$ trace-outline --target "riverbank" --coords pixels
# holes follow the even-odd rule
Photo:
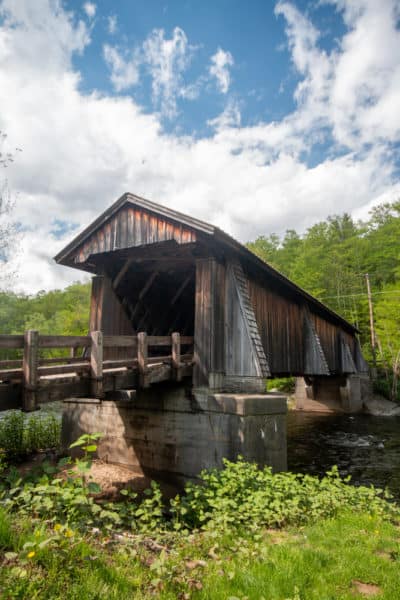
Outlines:
[[[81,449],[83,456],[74,460],[64,458],[56,465],[45,464],[21,477],[14,469],[4,470],[0,484],[0,596],[5,598],[86,600],[146,598],[184,599],[258,599],[295,600],[362,597],[367,594],[389,599],[396,598],[400,566],[400,508],[382,491],[360,486],[352,486],[333,469],[322,478],[285,473],[273,473],[269,467],[261,468],[239,459],[235,462],[224,460],[224,469],[201,472],[201,485],[188,482],[182,495],[169,500],[163,499],[159,486],[153,482],[150,489],[142,495],[125,486],[120,488],[113,502],[104,498],[102,487],[90,479],[92,460],[100,434],[83,435],[72,445]]]
[[[380,599],[395,600],[400,597],[398,585],[400,573],[400,528],[379,516],[345,513],[309,526],[287,528],[279,530],[265,528],[251,534],[239,533],[196,532],[191,534],[145,535],[81,535],[72,529],[64,530],[55,549],[44,529],[34,529],[31,522],[12,518],[2,512],[0,520],[0,545],[5,552],[0,570],[1,596],[5,598],[78,599],[82,600],[107,599],[127,600],[152,598],[189,600],[193,598],[212,600],[218,599],[319,600],[323,598],[350,599],[375,596]]]

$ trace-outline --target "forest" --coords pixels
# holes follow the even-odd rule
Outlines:
[[[386,395],[395,399],[400,391],[395,389],[400,368],[400,202],[384,203],[372,209],[367,220],[355,221],[349,214],[335,215],[310,227],[303,235],[290,229],[281,237],[273,233],[259,237],[248,244],[249,249],[356,326],[360,331],[360,338],[365,358],[372,364],[373,357],[371,345],[369,309],[366,282],[366,273],[370,281],[376,341],[376,360],[379,371],[387,381],[385,388]],[[37,329],[43,333],[74,335],[87,334],[90,293],[90,284],[75,283],[63,290],[44,291],[32,296],[17,294],[7,291],[0,292],[0,331],[7,334],[20,333],[28,329]]]

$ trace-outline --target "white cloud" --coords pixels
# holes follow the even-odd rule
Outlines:
[[[91,19],[93,19],[96,13],[97,8],[96,4],[95,4],[91,2],[85,2],[83,5],[83,9],[87,16]]]
[[[334,52],[326,53],[319,48],[318,31],[289,3],[279,3],[277,11],[285,20],[293,63],[302,77],[296,93],[297,109],[280,121],[241,125],[239,104],[231,102],[212,124],[214,129],[210,137],[197,139],[162,132],[160,115],[146,114],[132,98],[81,92],[80,75],[71,64],[75,53],[82,53],[90,40],[89,27],[66,12],[59,1],[36,0],[34,9],[30,0],[7,1],[0,4],[0,16],[5,17],[0,27],[0,89],[8,92],[0,95],[0,130],[7,132],[12,146],[24,149],[8,169],[11,190],[19,194],[15,214],[26,230],[21,249],[20,275],[14,289],[30,291],[59,286],[81,277],[80,271],[56,266],[51,258],[70,239],[126,190],[214,223],[244,241],[260,234],[292,228],[303,230],[319,219],[344,210],[358,214],[381,199],[395,199],[399,194],[391,143],[399,140],[398,117],[392,105],[400,90],[392,49],[399,38],[390,2],[374,3],[350,1],[339,7],[346,20],[347,31]],[[159,108],[170,114],[177,110],[174,98],[187,85],[183,77],[192,50],[182,30],[175,30],[169,39],[164,32],[152,33],[147,49],[148,67],[154,78],[154,92]],[[310,169],[303,159],[327,127],[343,151]],[[365,103],[359,91],[366,80],[374,93],[372,102]],[[54,220],[76,224],[76,231],[63,233]],[[125,65],[134,59],[123,55],[119,75],[124,86]],[[384,32],[380,36],[372,29],[379,16]],[[365,65],[357,54],[357,38],[365,53]],[[349,70],[355,79],[345,81]],[[348,115],[339,113],[348,104]],[[342,92],[349,85],[349,97]],[[367,48],[367,37],[373,48]]]
[[[151,34],[145,41],[143,45],[144,62],[147,66],[152,78],[152,86],[153,98],[156,104],[164,115],[170,118],[176,115],[177,111],[176,99],[180,94],[184,95],[185,91],[185,87],[183,83],[182,76],[190,62],[194,48],[189,45],[187,37],[184,31],[178,27],[174,27],[171,39],[166,38],[164,30],[160,29],[153,30]]]
[[[116,33],[118,28],[118,20],[116,15],[111,15],[107,18],[108,26],[108,32],[112,35]]]
[[[134,53],[127,59],[123,57],[118,49],[107,44],[103,48],[103,53],[105,60],[111,71],[110,78],[115,90],[120,91],[128,89],[138,83],[139,79],[139,61],[136,53]]]
[[[219,48],[215,54],[211,58],[211,65],[209,68],[209,72],[211,76],[216,78],[218,87],[220,91],[225,95],[228,91],[230,86],[231,80],[230,73],[230,69],[234,64],[234,60],[232,54],[228,51],[224,51],[223,49]]]
[[[348,29],[336,48],[329,53],[319,48],[318,43],[319,33],[312,24],[291,2],[279,1],[274,12],[285,17],[290,49],[294,65],[303,78],[296,88],[295,97],[299,104],[298,118],[305,127],[323,125],[330,128],[337,143],[354,150],[360,150],[367,145],[398,140],[400,135],[400,63],[398,49],[400,45],[400,32],[397,26],[400,10],[398,0],[386,0],[380,3],[373,0],[324,0],[328,4],[333,4],[342,15]]]
[[[151,78],[152,86],[152,99],[154,107],[160,112],[163,117],[172,118],[177,115],[177,98],[183,98],[193,100],[198,97],[203,82],[202,77],[190,84],[184,84],[183,75],[190,63],[195,48],[189,44],[185,32],[177,26],[172,33],[172,37],[168,39],[163,29],[154,29],[141,45],[135,45],[131,51],[125,50],[125,57],[120,49],[106,44],[103,48],[104,57],[111,72],[110,78],[116,91],[121,91],[129,88],[138,83],[139,79],[139,69],[142,67],[146,69]]]

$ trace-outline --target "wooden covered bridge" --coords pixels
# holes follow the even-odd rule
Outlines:
[[[302,376],[306,378],[308,397],[312,399],[327,382],[335,381],[344,407],[351,408],[351,391],[348,377],[367,371],[354,327],[256,256],[245,247],[216,227],[131,194],[125,194],[89,226],[55,257],[57,263],[93,274],[89,335],[81,338],[54,338],[29,331],[23,336],[0,336],[0,346],[24,347],[24,360],[0,364],[0,398],[3,403],[21,403],[27,411],[39,403],[61,397],[73,397],[76,412],[79,397],[96,399],[106,404],[119,396],[126,401],[135,397],[136,407],[140,406],[146,390],[153,387],[159,400],[166,392],[173,398],[177,389],[183,389],[189,412],[195,404],[200,411],[213,405],[217,414],[232,411],[261,415],[279,400],[264,395],[266,377]],[[78,353],[73,350],[67,360],[48,359],[40,364],[40,347],[62,345],[81,349]],[[242,406],[244,396],[253,397],[251,410]],[[281,405],[277,415],[285,412]]]

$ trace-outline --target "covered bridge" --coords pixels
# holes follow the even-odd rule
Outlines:
[[[99,331],[108,336],[135,336],[140,332],[146,332],[148,336],[166,336],[178,331],[182,341],[182,354],[193,354],[193,369],[185,384],[186,395],[210,407],[210,397],[226,412],[227,397],[236,399],[243,395],[253,395],[265,393],[265,379],[269,377],[300,376],[306,378],[308,397],[312,398],[318,388],[329,380],[338,382],[337,388],[345,402],[350,402],[351,390],[347,387],[348,377],[366,371],[366,364],[361,354],[355,327],[300,288],[217,227],[128,193],[120,198],[59,253],[55,258],[58,263],[93,274],[90,320],[90,331]],[[136,355],[136,347],[104,349],[109,359]],[[259,404],[252,411],[261,414]],[[276,401],[270,398],[269,407]]]

